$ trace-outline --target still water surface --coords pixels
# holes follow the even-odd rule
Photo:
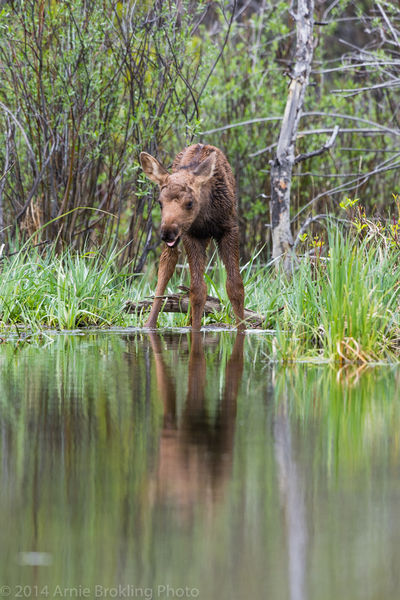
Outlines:
[[[326,366],[298,365],[287,369],[269,364],[265,339],[255,335],[241,336],[231,332],[209,332],[191,336],[187,331],[148,334],[136,331],[56,336],[53,342],[42,347],[0,345],[0,596],[26,598],[164,598],[314,600],[396,599],[400,597],[400,435],[399,370],[392,368],[338,371]]]

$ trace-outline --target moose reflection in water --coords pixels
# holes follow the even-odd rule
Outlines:
[[[200,499],[209,510],[221,496],[226,483],[231,474],[236,414],[236,401],[243,370],[243,348],[245,336],[241,333],[237,334],[233,350],[226,366],[224,386],[216,413],[211,417],[207,405],[206,392],[206,363],[202,333],[192,331],[188,371],[188,386],[186,400],[181,415],[178,417],[176,382],[164,359],[161,336],[156,331],[149,334],[154,357],[158,390],[163,403],[163,425],[160,437],[159,458],[152,491],[153,499],[156,503],[168,503],[179,509],[179,518],[188,518]]]
[[[16,592],[16,585],[26,585],[28,591],[49,589],[50,597],[58,585],[75,588],[82,584],[91,588],[130,583],[138,590],[154,589],[156,594],[158,584],[199,590],[199,597],[214,600],[261,598],[300,600],[335,599],[397,598],[399,589],[400,533],[399,492],[400,368],[374,367],[349,382],[338,379],[334,368],[323,366],[266,364],[268,347],[264,336],[208,332],[192,336],[186,331],[154,333],[132,331],[56,335],[51,344],[0,345],[0,580]]]

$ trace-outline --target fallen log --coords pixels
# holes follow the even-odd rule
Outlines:
[[[189,298],[189,289],[185,286],[179,286],[182,292],[168,295],[160,297],[164,300],[162,311],[174,313],[188,313],[190,303]],[[139,313],[150,308],[154,298],[150,298],[136,303],[131,301],[125,302],[125,310],[130,313]],[[259,327],[265,322],[265,317],[249,309],[244,308],[244,315],[245,320],[251,327]],[[207,296],[204,311],[205,315],[217,313],[222,311],[222,306],[219,299],[211,296]]]

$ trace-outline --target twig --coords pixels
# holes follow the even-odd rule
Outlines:
[[[340,128],[339,132],[340,134],[353,133],[360,133],[364,135],[370,134],[373,135],[382,135],[382,131],[378,128],[374,129],[366,128]],[[331,128],[324,128],[312,130],[303,130],[298,132],[297,137],[298,139],[305,136],[327,134],[332,133],[334,128],[330,127]],[[273,143],[266,147],[248,155],[251,158],[256,157],[264,153],[269,152],[273,149],[279,144]]]
[[[0,260],[5,260],[5,259],[16,255],[20,253],[21,251],[22,250],[17,251],[7,254],[3,255],[2,252],[5,245],[3,244],[1,248],[0,255]],[[41,242],[33,245],[32,244],[31,248],[35,248],[48,244],[52,243],[52,240],[45,240]],[[22,249],[26,250],[26,247]]]
[[[307,218],[299,230],[296,237],[293,247],[294,251],[296,249],[300,241],[301,237],[312,223],[323,219],[330,220],[334,220],[340,222],[346,223],[347,224],[351,224],[351,221],[347,219],[342,219],[337,217],[333,215],[325,214],[319,214],[314,216]]]
[[[321,155],[332,147],[336,139],[337,135],[339,131],[339,126],[335,126],[331,136],[323,146],[318,150],[313,151],[308,153],[298,155],[295,159],[294,162],[295,165],[299,163],[312,157]]]
[[[37,176],[38,170],[34,152],[30,143],[27,135],[23,127],[13,112],[5,105],[0,101],[0,107],[9,115],[20,130],[24,139],[30,155],[31,161],[34,171]]]
[[[56,146],[56,142],[55,141],[44,164],[40,172],[36,177],[30,192],[26,201],[23,207],[16,216],[17,223],[22,217],[25,213],[31,203],[32,199],[35,194],[44,174],[48,164],[52,156]]]
[[[351,97],[363,92],[367,91],[369,92],[373,90],[382,88],[395,87],[400,85],[400,77],[391,81],[386,81],[382,83],[371,86],[367,86],[359,88],[332,89],[331,93],[338,94],[342,94],[346,97]]]
[[[233,3],[232,12],[230,20],[229,20],[227,32],[220,50],[201,88],[198,94],[197,99],[197,105],[200,101],[200,99],[207,85],[209,80],[222,56],[224,51],[227,44],[230,33],[231,28],[234,20],[237,2],[237,0],[234,0]],[[196,111],[196,107],[193,111],[189,121],[192,121]]]
[[[199,132],[199,135],[203,136],[235,128],[248,125],[262,123],[272,121],[281,121],[283,117],[281,116],[274,116],[272,117],[264,117],[256,118],[228,125],[205,131]]]
[[[328,195],[332,195],[348,191],[355,188],[361,184],[361,185],[367,182],[369,178],[373,175],[391,170],[396,169],[400,166],[400,161],[394,162],[388,166],[384,166],[391,160],[397,159],[398,155],[389,159],[388,159],[382,163],[375,169],[364,174],[360,174],[357,178],[342,184],[332,189],[322,192],[313,198],[297,212],[295,216],[291,220],[291,224],[308,208],[321,198]]]

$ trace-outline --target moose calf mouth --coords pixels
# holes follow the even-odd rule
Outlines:
[[[166,242],[167,246],[171,248],[172,248],[176,247],[179,243],[181,238],[179,236],[173,241]]]

